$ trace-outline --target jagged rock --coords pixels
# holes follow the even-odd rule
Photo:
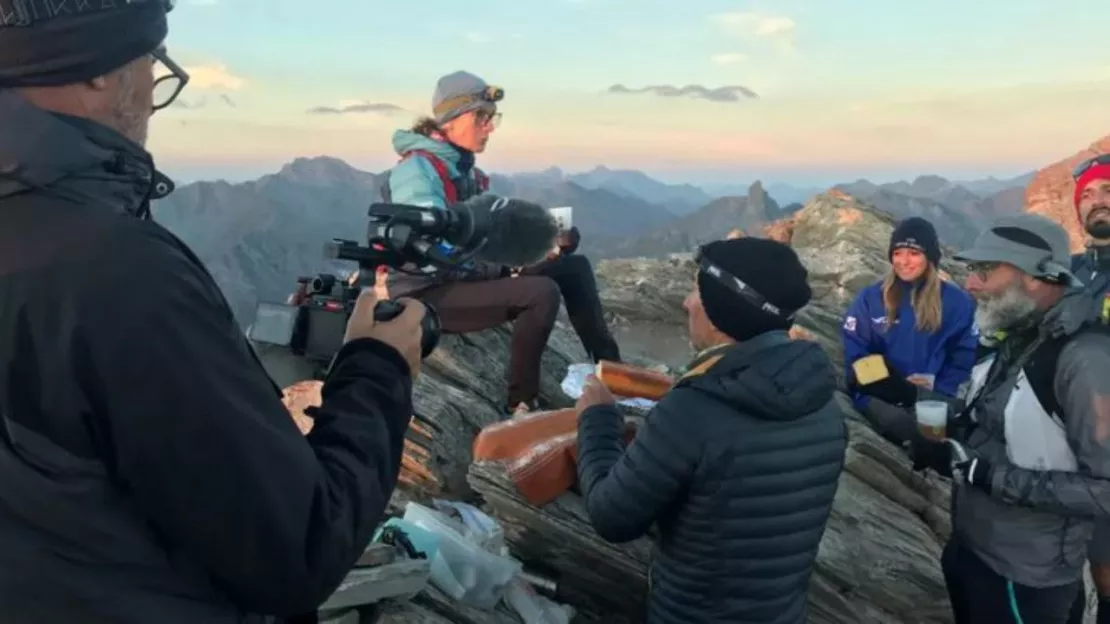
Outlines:
[[[1110,136],[1106,136],[1094,142],[1087,148],[1061,161],[1040,170],[1026,188],[1025,203],[1027,211],[1045,216],[1061,224],[1068,231],[1074,252],[1083,248],[1086,238],[1085,232],[1077,218],[1073,199],[1075,186],[1071,173],[1075,166],[1084,160],[1099,154],[1110,152]]]

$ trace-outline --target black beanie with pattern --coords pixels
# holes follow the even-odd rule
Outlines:
[[[769,303],[788,315],[802,308],[809,303],[812,295],[808,280],[808,273],[793,249],[787,245],[770,239],[746,237],[709,243],[701,248],[702,257],[739,280]],[[714,276],[699,269],[697,283],[703,307],[710,321],[722,332],[740,343],[768,331],[788,330],[794,321],[765,310],[720,281],[728,276]]]
[[[172,0],[0,0],[0,88],[58,86],[83,82],[107,74],[156,49],[166,37],[168,30],[166,14],[172,7]]]

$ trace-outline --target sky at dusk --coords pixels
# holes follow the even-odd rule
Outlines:
[[[154,115],[149,146],[166,172],[181,179],[253,179],[299,156],[331,155],[373,172],[394,163],[390,134],[428,112],[437,77],[462,68],[506,89],[502,121],[481,161],[488,170],[511,173],[557,166],[574,172],[598,165],[639,169],[669,181],[738,182],[755,177],[768,181],[823,184],[866,176],[878,181],[931,172],[958,178],[1019,174],[1069,155],[1110,132],[1110,58],[1103,0],[1000,0],[905,2],[870,0],[782,0],[759,2],[712,0],[410,0],[181,0],[170,16],[169,53],[193,75],[177,106]]]

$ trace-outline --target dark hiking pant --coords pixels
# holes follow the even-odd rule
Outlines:
[[[1081,579],[1063,586],[1036,588],[1017,584],[997,574],[953,536],[946,546],[942,556],[941,564],[956,624],[1066,624],[1075,601],[1083,586]]]
[[[435,287],[416,295],[419,299],[436,307],[440,316],[443,332],[457,334],[474,332],[492,328],[515,320],[512,331],[508,372],[508,406],[512,407],[524,401],[533,402],[539,393],[541,357],[555,322],[560,301],[559,289],[553,280],[542,276],[522,276],[474,282],[459,281]]]
[[[524,275],[543,275],[553,280],[558,286],[571,323],[588,354],[595,363],[601,360],[620,361],[619,349],[606,324],[592,265],[587,257],[575,254],[569,254],[525,268]]]

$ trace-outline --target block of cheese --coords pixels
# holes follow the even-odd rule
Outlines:
[[[604,385],[614,394],[622,397],[633,398],[641,398],[658,401],[670,390],[674,383],[674,379],[664,373],[626,364],[603,360],[597,363],[595,374]]]
[[[852,366],[855,374],[858,385],[868,385],[880,381],[889,377],[890,373],[881,354],[872,354],[859,359],[854,362]]]

